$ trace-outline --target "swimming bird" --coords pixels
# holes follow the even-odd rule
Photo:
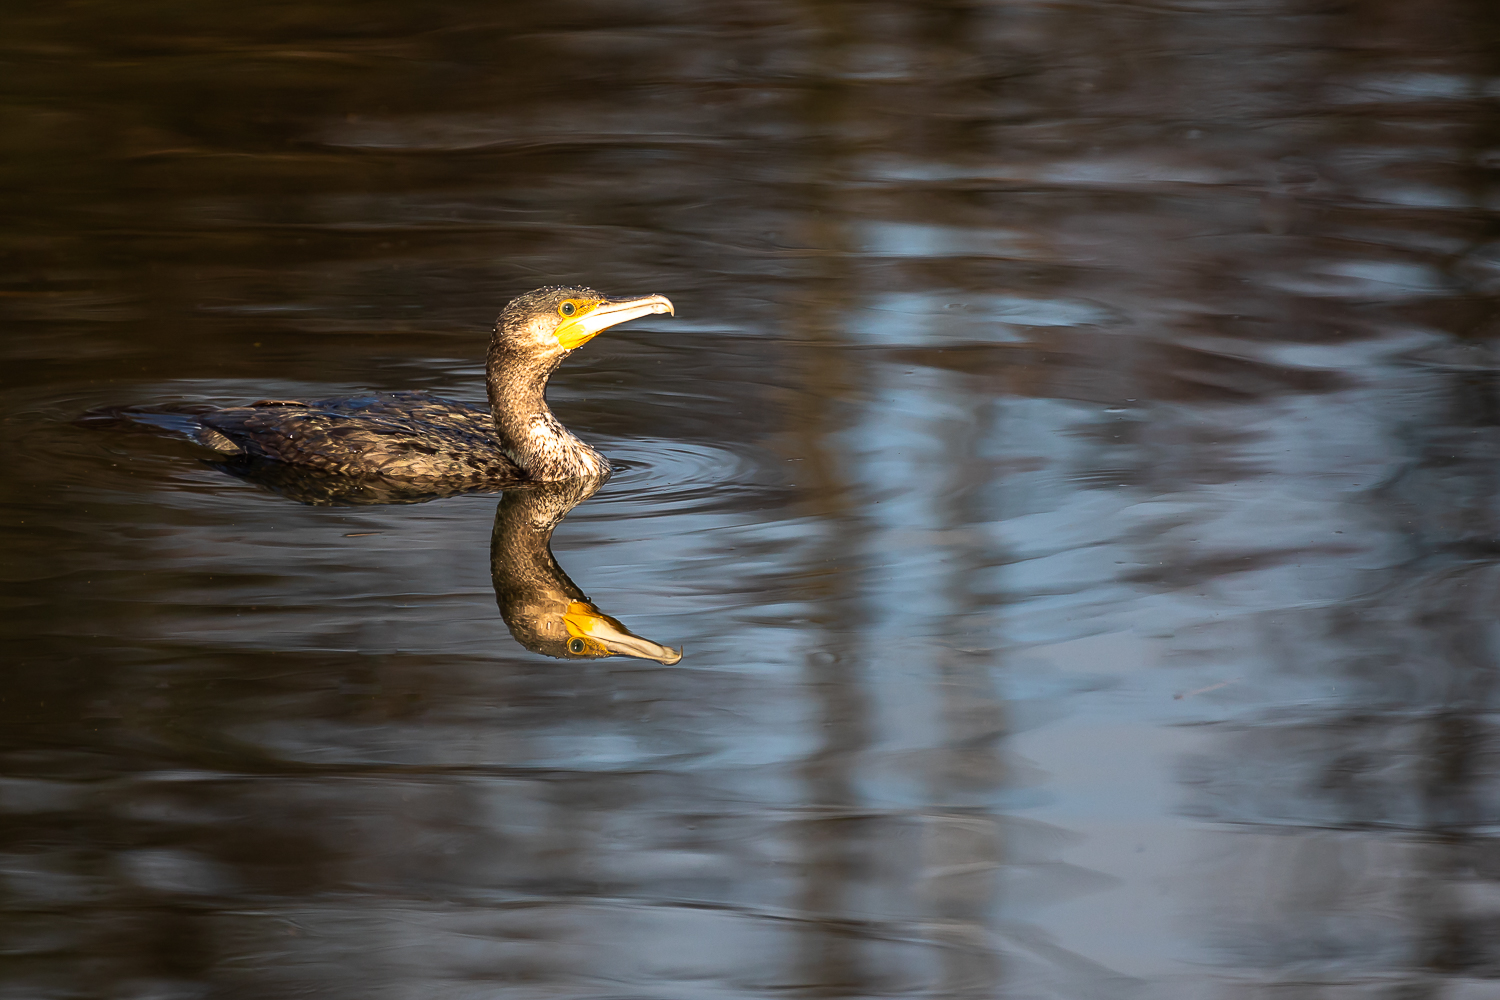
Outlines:
[[[564,359],[604,329],[652,314],[674,314],[672,302],[660,294],[613,298],[582,286],[548,286],[527,292],[508,302],[498,317],[486,359],[489,409],[420,392],[387,392],[314,400],[264,399],[242,406],[125,407],[93,412],[79,422],[102,426],[135,423],[186,435],[233,463],[276,463],[315,473],[359,480],[375,479],[443,493],[529,482],[554,482],[609,473],[607,459],[561,424],[546,405],[545,392],[549,378]]]

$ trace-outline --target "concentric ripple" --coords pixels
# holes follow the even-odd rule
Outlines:
[[[604,491],[576,515],[597,517],[648,516],[739,507],[749,498],[768,496],[789,488],[785,478],[773,464],[774,458],[749,446],[734,448],[661,438],[607,438],[594,442],[608,457],[615,471]]]

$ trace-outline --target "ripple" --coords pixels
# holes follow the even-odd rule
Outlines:
[[[773,465],[774,457],[747,446],[734,448],[659,438],[607,438],[596,442],[616,470],[607,487],[586,509],[592,517],[651,516],[742,507],[747,499],[760,500],[791,488],[784,475]]]
[[[98,499],[140,494],[145,483],[155,490],[177,493],[200,492],[223,477],[193,459],[203,457],[203,450],[186,441],[149,433],[106,433],[77,425],[75,421],[91,408],[119,402],[118,387],[53,386],[45,393],[15,393],[0,422],[7,445],[7,459],[18,480],[29,483],[36,496],[60,490],[76,501],[90,497]],[[198,401],[194,396],[178,392],[173,401]]]

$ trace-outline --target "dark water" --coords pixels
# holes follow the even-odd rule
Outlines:
[[[56,3],[11,0],[0,37],[5,679],[0,699],[0,998],[677,998],[855,997],[1475,1000],[1500,997],[1500,733],[1497,728],[1500,202],[1500,12],[1487,0],[809,3]],[[673,297],[678,314],[619,327],[586,347],[554,379],[553,407],[624,469],[556,530],[557,561],[600,608],[686,658],[568,663],[529,653],[506,632],[489,569],[494,496],[363,508],[307,507],[207,468],[192,445],[73,427],[88,407],[167,400],[222,402],[417,387],[479,401],[485,330],[510,294],[559,281]]]

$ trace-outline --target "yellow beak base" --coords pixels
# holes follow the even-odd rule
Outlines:
[[[656,294],[634,298],[603,299],[591,309],[566,319],[553,331],[560,346],[567,351],[575,350],[604,330],[616,325],[651,314],[675,314],[673,304],[664,296]]]

